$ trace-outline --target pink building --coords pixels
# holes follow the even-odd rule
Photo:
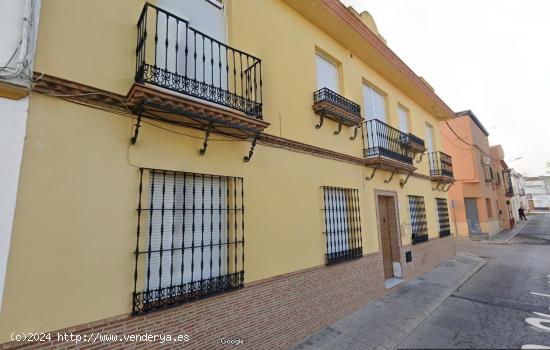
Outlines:
[[[506,228],[506,221],[501,220],[507,209],[504,201],[500,200],[498,188],[498,178],[502,179],[502,174],[497,175],[488,138],[489,134],[479,120],[471,110],[456,113],[456,118],[440,125],[444,152],[452,156],[455,182],[449,191],[449,198],[451,202],[451,211],[456,227],[456,231],[459,236],[467,236],[471,233],[480,233],[495,234]],[[503,190],[501,197],[505,198]]]

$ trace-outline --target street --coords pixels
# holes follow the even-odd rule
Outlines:
[[[488,263],[458,289],[408,336],[400,344],[399,348],[520,348],[527,345],[550,346],[550,215],[537,215],[529,217],[530,222],[506,245],[484,244],[467,240],[457,240],[457,251],[464,251],[487,259]]]

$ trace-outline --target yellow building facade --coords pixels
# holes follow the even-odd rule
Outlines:
[[[451,162],[442,151],[438,123],[455,115],[424,80],[418,77],[388,48],[368,13],[358,14],[335,0],[289,1],[195,0],[222,20],[220,28],[220,39],[191,26],[200,19],[184,13],[169,1],[149,4],[135,0],[79,2],[59,0],[42,3],[35,69],[35,85],[31,94],[27,131],[0,322],[0,343],[10,342],[13,332],[91,331],[121,333],[188,333],[187,348],[215,348],[223,337],[243,337],[247,348],[284,348],[377,297],[401,280],[418,276],[454,253],[446,191],[453,181]],[[144,62],[160,70],[140,72]],[[313,95],[327,85],[334,84],[325,94]],[[53,339],[51,347],[72,345]]]

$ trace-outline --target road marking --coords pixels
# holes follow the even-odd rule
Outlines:
[[[540,345],[530,344],[526,344],[521,347],[521,349],[550,349],[550,347]]]
[[[541,293],[535,292],[530,292],[530,294],[541,296],[550,297],[550,295],[548,294]]]

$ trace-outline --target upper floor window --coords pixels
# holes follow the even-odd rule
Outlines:
[[[399,124],[399,130],[403,132],[404,133],[409,133],[410,131],[409,120],[410,116],[409,115],[409,111],[404,107],[400,105],[398,106]]]
[[[316,61],[317,87],[318,90],[323,88],[327,88],[337,93],[339,92],[338,70],[337,65],[333,63],[318,53],[315,55]]]
[[[434,142],[434,132],[432,124],[426,123],[426,146],[429,153],[430,151],[430,153],[435,151]]]
[[[327,265],[361,257],[363,255],[362,246],[361,227],[358,190],[345,188],[331,187],[323,187],[324,202],[326,246],[327,252],[325,259]]]
[[[137,314],[178,304],[243,286],[244,280],[244,209],[243,205],[244,191],[242,178],[209,175],[159,170],[148,170],[142,169],[140,178],[135,272],[134,277],[133,313]]]
[[[363,94],[365,109],[365,119],[368,120],[377,119],[387,124],[386,109],[385,102],[385,98],[384,94],[367,84],[363,84]]]

